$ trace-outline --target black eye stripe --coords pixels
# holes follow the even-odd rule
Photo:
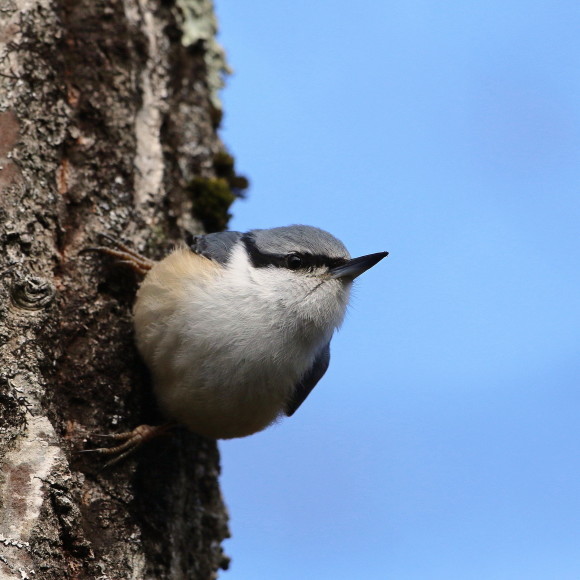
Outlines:
[[[288,268],[288,254],[273,254],[261,252],[257,247],[252,236],[246,234],[241,238],[248,252],[251,262],[254,267],[266,267],[271,266]],[[334,258],[328,256],[306,253],[292,252],[291,254],[300,258],[303,262],[298,269],[302,270],[317,267],[325,267],[332,268],[348,263],[347,259],[338,257]]]

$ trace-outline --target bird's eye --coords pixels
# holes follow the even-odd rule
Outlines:
[[[296,270],[300,268],[302,266],[303,262],[302,258],[297,254],[289,254],[286,258],[286,262],[288,269],[292,270]]]

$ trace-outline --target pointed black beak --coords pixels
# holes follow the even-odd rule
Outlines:
[[[330,270],[330,274],[333,279],[342,278],[353,280],[360,275],[375,265],[389,254],[387,252],[380,252],[352,259],[342,265],[335,267]]]

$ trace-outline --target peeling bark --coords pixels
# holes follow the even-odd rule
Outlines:
[[[0,578],[209,579],[228,564],[220,543],[228,535],[227,516],[218,485],[219,459],[216,443],[183,431],[154,441],[121,465],[105,470],[101,457],[77,451],[101,443],[89,434],[126,431],[143,422],[160,422],[145,371],[133,344],[130,312],[137,282],[133,274],[98,254],[78,252],[95,244],[100,231],[121,238],[151,258],[159,257],[186,232],[202,232],[188,188],[194,178],[214,178],[214,157],[224,149],[216,135],[218,111],[212,87],[217,72],[208,56],[210,42],[206,36],[183,43],[183,31],[199,19],[205,32],[213,27],[210,1],[96,0],[0,0],[0,339]]]

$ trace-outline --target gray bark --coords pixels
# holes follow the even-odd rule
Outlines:
[[[199,233],[204,225],[196,218],[190,185],[194,180],[214,178],[216,156],[224,149],[215,134],[220,114],[214,91],[224,65],[216,41],[210,0],[0,0],[0,465],[0,578],[209,579],[228,564],[220,543],[228,535],[227,516],[218,485],[219,459],[216,443],[183,431],[151,442],[126,461],[108,470],[100,456],[77,451],[103,443],[92,434],[128,431],[140,423],[161,423],[150,390],[149,377],[133,346],[130,310],[138,281],[133,274],[102,255],[78,252],[95,244],[99,231],[117,236],[151,258],[158,258],[187,231]]]

